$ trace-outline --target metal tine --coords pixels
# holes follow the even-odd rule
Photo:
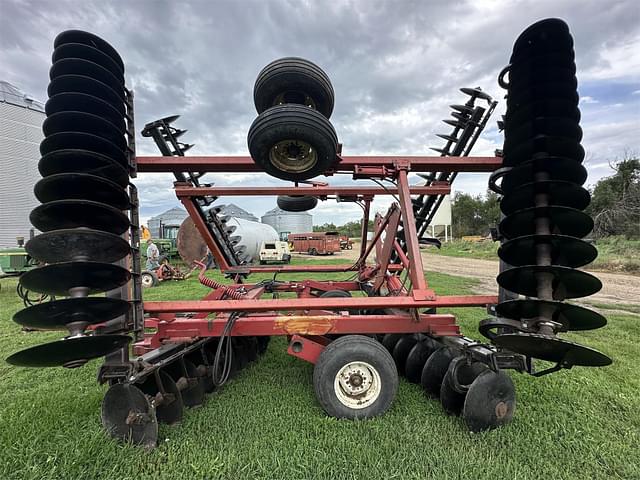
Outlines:
[[[457,143],[459,139],[453,136],[445,134],[437,134],[435,135],[449,142],[456,143]]]
[[[461,92],[470,96],[476,98],[482,99],[487,101],[490,102],[492,101],[492,97],[485,92],[479,87],[473,88],[464,87],[460,89]]]
[[[468,121],[468,117],[466,115],[456,112],[452,112],[451,115],[455,118],[462,121]]]
[[[467,105],[457,104],[450,105],[450,109],[451,108],[458,111],[458,112],[471,114],[474,110],[473,107],[471,107]]]
[[[433,147],[429,147],[429,149],[437,152],[443,155],[448,155],[448,152],[445,151],[445,149],[437,148]]]
[[[465,126],[465,123],[461,121],[457,121],[449,119],[443,119],[445,120],[441,120],[445,123],[456,128],[461,128]]]

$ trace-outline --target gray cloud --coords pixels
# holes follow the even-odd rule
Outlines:
[[[278,57],[292,55],[308,58],[326,69],[336,90],[336,106],[332,120],[344,145],[344,154],[424,154],[441,143],[433,134],[449,130],[439,122],[450,114],[448,105],[465,100],[457,89],[462,86],[480,86],[498,99],[504,94],[496,85],[496,75],[507,62],[516,36],[528,25],[541,18],[555,16],[566,19],[574,34],[582,95],[591,97],[592,102],[583,103],[584,144],[594,168],[589,183],[609,172],[598,166],[638,145],[640,95],[631,95],[627,100],[599,98],[598,86],[614,83],[631,91],[640,89],[640,12],[634,0],[596,1],[437,1],[201,1],[181,2],[157,0],[119,1],[24,1],[0,0],[0,14],[5,20],[0,35],[1,76],[37,98],[45,99],[53,40],[65,28],[90,30],[113,44],[125,60],[127,83],[135,89],[138,130],[147,122],[169,114],[182,114],[178,126],[189,129],[186,140],[197,144],[192,154],[246,154],[246,132],[255,115],[251,93],[256,75],[265,64]],[[175,204],[169,176],[147,174],[139,178],[144,217]],[[474,151],[476,155],[490,154],[503,140],[492,122]],[[327,204],[317,209],[317,222],[355,217],[358,212]],[[486,189],[486,175],[460,175],[455,188],[479,194]],[[265,201],[232,200],[260,215],[270,208]],[[139,154],[157,154],[151,140],[138,138]],[[220,183],[248,181],[245,177],[219,178]],[[258,176],[255,182],[270,183],[278,181]]]

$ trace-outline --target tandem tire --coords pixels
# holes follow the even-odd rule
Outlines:
[[[314,390],[319,403],[327,414],[336,418],[357,419],[374,417],[385,413],[391,406],[396,396],[398,387],[398,376],[396,366],[389,352],[378,342],[372,338],[360,335],[347,335],[330,343],[320,355],[314,368],[313,377]]]
[[[302,212],[311,210],[316,207],[318,203],[318,198],[311,196],[302,195],[298,196],[277,196],[277,206],[284,211],[293,212]]]
[[[251,156],[255,163],[271,176],[285,180],[298,181],[306,180],[322,174],[329,169],[336,160],[338,139],[335,130],[327,118],[308,107],[299,105],[281,105],[270,108],[259,115],[252,124],[248,133],[248,145]]]
[[[315,109],[327,118],[331,116],[335,101],[333,87],[326,73],[319,67],[310,61],[296,57],[286,57],[274,61],[265,66],[258,75],[254,88],[254,102],[256,109],[259,114],[271,107],[282,104],[299,104]]]

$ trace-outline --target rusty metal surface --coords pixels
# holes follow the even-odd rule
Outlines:
[[[203,238],[191,217],[187,217],[180,226],[176,241],[179,254],[183,261],[189,266],[193,266],[194,262],[202,260],[207,254],[207,246]]]
[[[353,172],[359,166],[383,167],[393,169],[398,161],[405,161],[410,162],[412,172],[492,172],[502,166],[502,157],[439,157],[417,156],[346,156],[334,165],[335,172]],[[184,157],[140,156],[136,158],[139,172],[181,172],[185,171],[210,172],[255,172],[259,173],[263,171],[255,164],[250,156],[192,156]]]

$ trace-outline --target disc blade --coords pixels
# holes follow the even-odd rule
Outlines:
[[[66,43],[79,43],[92,46],[98,49],[102,52],[110,56],[113,61],[117,64],[122,72],[124,72],[124,64],[122,59],[113,46],[101,38],[89,32],[78,30],[66,30],[57,35],[54,41],[54,49]]]
[[[80,75],[61,75],[52,80],[48,85],[47,92],[49,97],[63,93],[84,93],[98,98],[104,101],[113,107],[123,116],[125,115],[125,107],[123,99],[117,92],[107,85],[91,77]]]
[[[473,88],[463,87],[464,88],[460,88],[460,91],[465,94],[474,97],[480,98],[489,101],[493,100],[492,99],[492,97],[483,91],[478,87],[477,88]]]
[[[106,69],[111,73],[124,85],[124,72],[116,62],[107,54],[92,46],[80,43],[65,43],[55,48],[52,57],[52,63],[61,60],[69,58],[75,58],[87,60],[97,64]]]
[[[520,125],[528,121],[533,118],[542,117],[561,117],[573,120],[576,122],[580,122],[581,114],[576,103],[560,97],[558,98],[545,99],[528,103],[514,105],[507,113],[504,120],[506,125]]]
[[[496,305],[496,315],[518,320],[538,318],[542,312],[552,312],[551,317],[552,321],[562,324],[562,331],[583,330],[588,330],[600,328],[606,325],[607,321],[605,317],[594,311],[583,307],[562,302],[541,300],[537,299],[517,299],[503,302]]]
[[[158,374],[165,393],[162,403],[156,406],[156,416],[158,421],[168,424],[174,424],[180,421],[183,416],[184,406],[181,393],[173,379],[165,372],[161,370]],[[150,375],[141,383],[136,385],[141,391],[155,399],[156,395],[160,392],[154,375]]]
[[[124,91],[124,87],[121,81],[108,70],[101,66],[93,62],[87,60],[75,58],[69,58],[56,61],[49,70],[50,81],[64,75],[76,75],[87,76],[95,79],[105,84],[115,91],[124,100],[125,96]]]
[[[67,324],[80,321],[92,325],[102,323],[123,315],[129,310],[130,306],[126,300],[104,297],[78,297],[52,301],[34,305],[17,312],[13,317],[14,322],[26,327],[46,330],[65,329]]]
[[[43,134],[50,135],[57,133],[72,132],[81,132],[96,135],[111,142],[123,151],[128,147],[124,136],[124,132],[119,130],[116,126],[108,120],[91,113],[76,111],[63,111],[48,116],[43,123]]]
[[[117,288],[128,282],[131,276],[130,272],[124,268],[113,264],[85,261],[87,262],[75,262],[51,264],[25,272],[20,278],[20,284],[25,288],[32,291],[57,296],[67,296],[71,289],[82,288],[88,289],[88,294],[92,294],[104,292]]]
[[[449,366],[455,355],[453,350],[447,347],[442,347],[438,349],[429,357],[424,366],[421,375],[421,383],[422,387],[427,394],[434,397],[439,397],[441,385]]]
[[[513,292],[532,297],[537,297],[538,273],[548,273],[553,275],[552,287],[554,300],[563,300],[567,298],[577,298],[589,296],[599,291],[602,287],[602,283],[594,276],[585,272],[566,267],[556,266],[547,266],[528,265],[513,268],[500,273],[497,278],[497,282],[504,288]]]
[[[108,389],[102,402],[101,415],[102,424],[105,429],[112,437],[124,442],[129,442],[135,445],[141,445],[147,448],[153,448],[157,445],[158,433],[158,427],[155,410],[148,397],[139,389],[132,385],[119,383],[113,385]]]
[[[526,333],[528,334],[507,334],[496,337],[493,341],[496,345],[530,357],[557,363],[559,363],[566,368],[570,368],[573,366],[604,366],[610,365],[612,361],[609,357],[594,349],[572,342],[548,335],[534,334]]]
[[[114,351],[127,346],[131,340],[130,336],[122,335],[98,335],[96,336],[88,336],[74,337],[40,345],[17,352],[6,359],[8,363],[18,366],[31,367],[47,367],[64,366],[68,368],[75,368],[81,366],[89,360],[104,356]]]
[[[503,166],[515,166],[539,156],[547,156],[566,157],[574,160],[578,162],[582,162],[585,154],[584,150],[580,144],[574,140],[561,137],[549,136],[541,135],[518,145],[511,150],[504,150]]]
[[[535,224],[536,218],[544,218],[548,219],[550,231],[555,234],[567,235],[578,238],[585,237],[593,228],[593,220],[589,215],[579,210],[567,207],[555,206],[547,207],[535,207],[516,211],[503,219],[499,225],[499,229],[502,235],[509,239],[526,235],[531,235],[535,233]]]
[[[521,33],[514,43],[512,61],[519,56],[554,52],[556,51],[571,50],[573,47],[573,40],[567,25],[563,20],[555,18],[548,18],[539,21],[531,25]]]
[[[117,109],[101,99],[88,94],[71,92],[69,93],[62,93],[49,98],[45,105],[45,111],[48,117],[57,113],[72,112],[81,112],[91,114],[107,120],[113,124],[117,131],[123,134],[126,130],[124,118]]]
[[[129,220],[123,212],[106,204],[87,200],[60,200],[43,204],[35,208],[30,215],[30,222],[38,229],[44,232],[53,230],[84,227],[92,229],[106,231],[119,235],[125,232],[129,226]]]
[[[107,157],[117,162],[123,167],[129,164],[124,152],[111,142],[95,135],[79,132],[66,132],[52,135],[45,137],[40,145],[40,151],[43,156],[61,150],[66,150],[70,149],[77,150],[87,150]]]
[[[28,241],[24,248],[30,256],[45,263],[52,263],[87,260],[98,262],[112,263],[123,258],[130,253],[130,247],[127,241],[117,235],[102,231],[86,229],[64,229],[45,232]]]
[[[190,407],[195,407],[200,405],[204,402],[205,396],[204,386],[201,377],[200,377],[194,364],[188,360],[184,359],[172,363],[165,367],[165,372],[168,373],[177,383],[180,378],[194,379],[197,381],[192,385],[190,385],[180,392],[185,406]],[[182,361],[184,361],[184,365],[186,369],[186,377],[182,365]]]
[[[514,148],[520,143],[541,135],[561,137],[571,139],[577,142],[582,141],[583,132],[575,120],[560,117],[538,117],[540,118],[529,119],[525,123],[517,125],[505,123],[505,136],[504,149],[507,151]]]
[[[553,98],[561,99],[577,106],[579,101],[579,96],[577,92],[577,80],[575,76],[564,81],[560,82],[553,81],[531,82],[521,85],[514,85],[509,89],[509,93],[507,97],[507,112],[515,111],[525,107],[529,104],[534,103]]]
[[[59,200],[74,199],[81,199],[93,201],[109,205],[119,210],[127,210],[131,206],[127,193],[116,183],[102,177],[81,173],[65,173],[46,177],[40,180],[34,187],[34,194],[40,202],[45,203]]]
[[[550,180],[568,181],[580,185],[584,184],[587,177],[587,172],[585,167],[573,159],[562,157],[543,156],[535,158],[529,161],[520,164],[509,171],[503,178],[501,186],[504,193],[509,193],[525,184],[536,181],[536,176],[544,172]]]
[[[537,201],[536,196],[540,194],[546,194],[548,205],[569,207],[579,210],[585,209],[589,204],[590,200],[590,196],[587,190],[571,182],[561,181],[538,181],[523,185],[517,189],[503,197],[500,203],[500,208],[505,215],[509,215],[519,210],[527,209],[536,206]]]
[[[516,238],[503,243],[498,250],[498,256],[508,264],[514,266],[533,265],[537,263],[539,251],[542,247],[547,246],[549,255],[550,264],[577,268],[592,262],[597,256],[597,251],[594,246],[584,241],[569,236],[559,235],[529,235]]]
[[[57,150],[43,156],[40,160],[38,166],[39,171],[43,177],[64,173],[85,173],[109,179],[122,187],[126,187],[129,179],[127,170],[115,160],[101,154],[86,150],[76,149],[65,149],[61,150]]]
[[[515,387],[510,377],[503,371],[495,372],[491,370],[486,370],[477,377],[471,385],[466,396],[462,413],[466,426],[473,432],[478,432],[498,427],[507,423],[512,419],[516,404]]]

